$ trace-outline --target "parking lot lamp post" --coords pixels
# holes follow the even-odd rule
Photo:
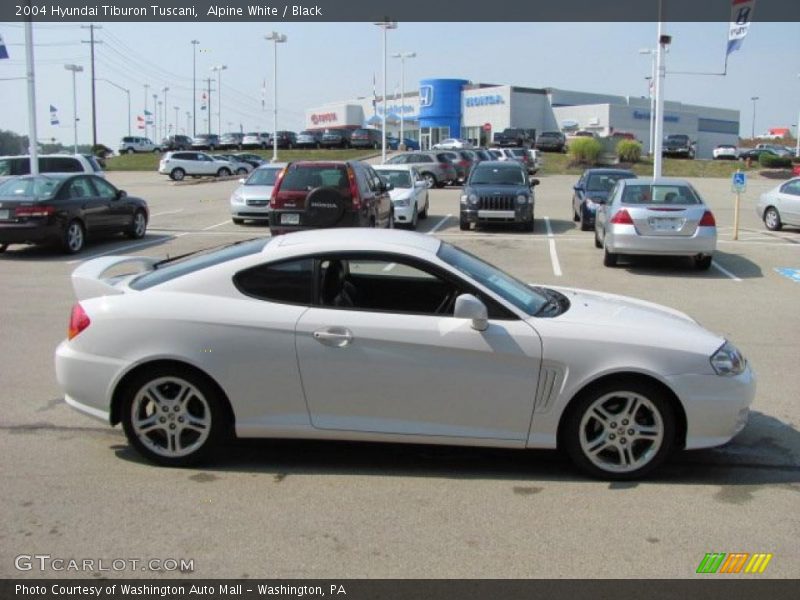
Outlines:
[[[164,96],[163,104],[164,110],[162,114],[163,126],[162,124],[163,133],[163,137],[169,136],[169,126],[167,112],[168,103],[167,102],[167,93],[169,90],[168,86],[162,89]]]
[[[385,163],[386,159],[386,127],[387,91],[387,35],[388,29],[397,29],[397,22],[391,21],[388,18],[383,21],[374,24],[383,29],[383,93],[382,102],[383,106],[382,117],[382,162]]]
[[[78,121],[77,112],[76,76],[76,73],[83,71],[83,66],[72,64],[67,64],[63,66],[67,70],[72,72],[73,88],[73,132],[74,136],[73,143],[73,150],[74,154],[77,154],[77,125]]]
[[[654,106],[655,100],[654,89],[656,73],[656,67],[655,63],[656,53],[653,49],[640,49],[639,54],[651,56],[651,75],[649,79],[648,94],[650,101],[649,138],[649,154],[653,156],[654,138],[654,125],[655,121]]]
[[[164,135],[163,133],[165,129],[164,123],[166,120],[165,116],[166,114],[166,108],[163,104],[163,101],[159,100],[157,102],[159,109],[158,113],[160,114],[161,122],[161,129],[162,133],[160,135],[163,140]],[[157,141],[153,141],[157,144]]]
[[[158,132],[158,95],[153,93],[153,137],[157,139],[151,140],[157,144]]]
[[[178,134],[179,114],[179,106],[174,106],[175,114],[175,130],[174,132],[176,136]]]
[[[227,69],[227,65],[220,65],[214,66],[211,70],[217,73],[218,83],[217,91],[218,119],[218,135],[222,136],[221,119],[221,107],[222,109],[221,100],[221,72]]]
[[[192,115],[192,137],[196,136],[196,55],[197,45],[201,42],[193,39],[191,43],[193,47],[193,92]],[[187,126],[186,134],[188,135],[189,130]]]
[[[404,81],[405,77],[404,70],[405,58],[416,58],[416,52],[404,52],[402,53],[393,53],[392,58],[399,58],[401,62],[401,89],[400,120],[400,124],[399,147],[404,144],[404,109],[403,111],[404,103]]]
[[[756,103],[760,98],[755,96],[750,98],[753,103],[752,124],[751,135],[751,139],[755,139],[755,133],[756,111]]]
[[[665,70],[664,59],[664,52],[671,42],[671,36],[663,34],[663,22],[659,20],[657,34],[658,40],[658,45],[656,51],[655,110],[653,161],[653,177],[657,178],[661,177],[662,171],[663,124],[664,120],[664,102],[663,98]],[[661,7],[659,2],[659,19],[661,18]]]
[[[273,151],[272,162],[277,162],[278,159],[277,154],[277,44],[287,42],[287,36],[274,31],[264,37],[268,41],[272,41],[274,50],[273,57],[274,61],[273,70],[273,134],[272,138],[273,146]]]

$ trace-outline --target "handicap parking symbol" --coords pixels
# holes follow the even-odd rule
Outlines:
[[[786,268],[775,268],[775,271],[784,276],[796,282],[800,282],[800,269]]]
[[[743,191],[746,187],[746,174],[743,172],[734,172],[732,179],[732,184],[735,191]]]

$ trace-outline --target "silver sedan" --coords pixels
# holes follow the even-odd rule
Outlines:
[[[800,226],[800,176],[783,183],[769,191],[761,195],[756,206],[756,213],[764,222],[767,229],[778,232],[784,225]]]
[[[281,170],[286,167],[288,163],[270,163],[254,170],[247,179],[240,180],[241,185],[233,192],[230,198],[230,206],[232,221],[236,224],[242,224],[245,220],[268,221],[270,213],[269,202],[276,179]]]
[[[604,265],[615,266],[620,255],[659,255],[692,257],[696,269],[707,270],[712,265],[712,256],[716,248],[717,234],[715,218],[696,190],[685,180],[664,178],[654,179],[621,179],[610,193],[608,203],[598,207],[595,222],[595,247],[604,249]]]

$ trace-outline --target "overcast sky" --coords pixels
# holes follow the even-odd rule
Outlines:
[[[646,95],[651,58],[638,54],[639,49],[655,45],[656,23],[400,23],[398,29],[389,32],[389,52],[416,51],[417,58],[406,61],[406,88],[415,88],[421,78],[456,77],[473,81],[641,96]],[[222,74],[222,129],[272,130],[272,44],[263,39],[271,25],[262,23],[105,23],[95,36],[104,43],[96,46],[96,76],[131,90],[133,116],[143,113],[146,82],[150,85],[148,104],[152,111],[152,94],[168,87],[169,122],[175,122],[175,106],[179,107],[179,131],[184,130],[192,98],[192,39],[198,39],[197,79],[210,77],[212,65],[227,65]],[[302,129],[305,109],[328,102],[372,95],[373,75],[381,92],[382,31],[370,23],[284,23],[277,28],[288,37],[288,42],[279,46],[279,129]],[[667,75],[666,99],[741,110],[741,134],[749,137],[753,112],[752,96],[757,96],[756,132],[797,124],[800,99],[800,23],[763,23],[755,22],[740,50],[730,55],[727,76]],[[72,81],[64,63],[82,64],[86,72],[78,74],[79,144],[91,141],[89,56],[88,31],[75,24],[34,24],[38,132],[40,140],[72,141]],[[674,40],[667,58],[667,71],[723,71],[728,23],[677,23],[664,26]],[[0,128],[27,133],[26,81],[9,79],[25,75],[23,25],[0,22],[0,33],[7,44],[10,60],[0,60]],[[114,147],[127,132],[126,94],[102,80],[97,82],[98,141]],[[387,86],[390,96],[400,85],[400,61],[390,59]],[[50,126],[48,109],[51,104],[59,109],[60,126]],[[198,133],[205,127],[198,103]],[[266,101],[262,110],[262,88],[266,80]],[[217,95],[213,99],[215,133]]]

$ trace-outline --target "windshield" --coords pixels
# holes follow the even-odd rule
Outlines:
[[[530,316],[537,314],[548,302],[548,298],[538,293],[528,286],[493,266],[462,250],[446,243],[442,243],[437,255],[442,260],[498,295]]]
[[[274,185],[278,174],[281,170],[281,168],[270,168],[266,169],[256,169],[246,181],[246,185],[265,186],[270,186]]]
[[[625,188],[622,199],[622,204],[645,205],[663,204],[670,205],[690,205],[701,204],[702,202],[691,187],[684,185],[668,185],[628,184]]]
[[[484,185],[488,184],[501,185],[509,185],[520,186],[525,185],[525,177],[522,171],[519,167],[492,167],[478,166],[473,172],[469,182],[470,185]]]
[[[408,171],[376,169],[376,172],[382,177],[392,184],[396,188],[411,188],[412,184],[410,174]]]
[[[590,175],[587,184],[587,191],[601,191],[606,192],[610,191],[617,182],[622,179],[632,178],[636,176],[632,173],[600,173]]]
[[[48,177],[37,177],[33,178],[27,177],[8,180],[0,185],[0,196],[16,198],[46,198],[54,195],[58,187],[62,180]]]

